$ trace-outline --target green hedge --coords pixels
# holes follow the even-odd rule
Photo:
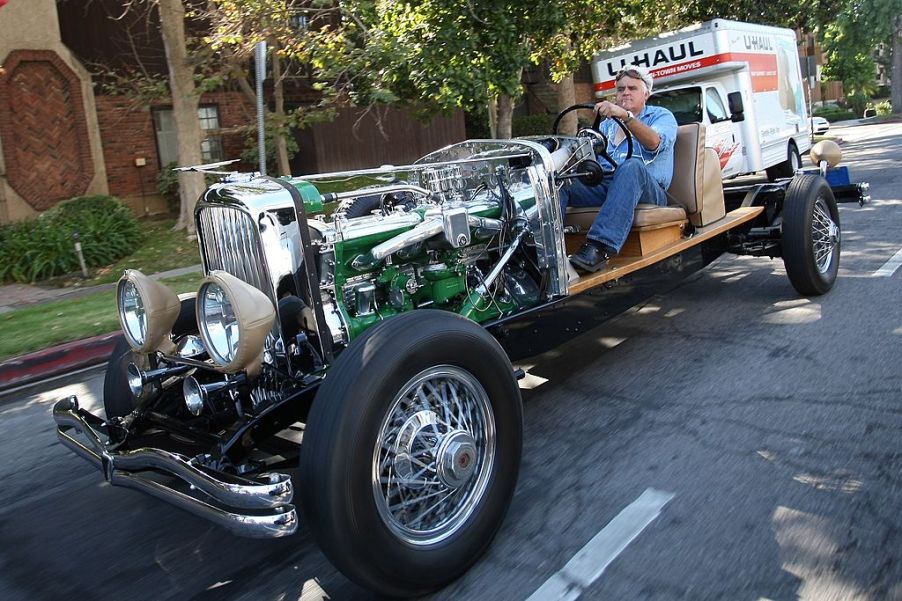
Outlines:
[[[826,107],[818,108],[814,110],[814,115],[826,118],[826,119],[832,123],[837,121],[850,120],[856,118],[855,114],[849,110],[837,107],[828,106]]]
[[[79,261],[74,249],[74,234],[78,233],[86,263],[90,267],[107,265],[131,252],[141,240],[142,233],[137,220],[121,202],[110,196],[76,197],[60,203],[37,218],[0,227],[0,281],[32,282],[80,270]]]
[[[892,114],[892,103],[888,100],[882,100],[884,101],[877,102],[874,106],[875,111],[877,116],[888,116]]]
[[[512,137],[540,135],[550,135],[556,115],[550,114],[531,114],[533,115],[516,116],[512,118]]]

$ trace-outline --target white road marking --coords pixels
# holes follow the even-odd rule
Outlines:
[[[902,247],[895,254],[895,255],[876,271],[873,274],[874,277],[891,277],[894,273],[902,264]]]
[[[660,513],[664,506],[673,498],[675,494],[648,488],[635,501],[625,508],[599,532],[560,570],[541,585],[526,601],[572,601],[577,599],[594,581],[598,579],[610,564]]]

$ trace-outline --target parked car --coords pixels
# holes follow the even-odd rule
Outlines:
[[[826,133],[830,129],[830,124],[828,120],[822,117],[815,116],[811,118],[812,129],[813,133],[818,135]]]
[[[482,555],[501,526],[516,485],[521,456],[523,421],[518,376],[497,337],[515,320],[547,320],[542,311],[625,276],[640,278],[647,268],[688,270],[676,257],[693,251],[709,261],[722,252],[782,258],[792,285],[804,296],[828,293],[837,277],[841,248],[840,221],[835,196],[820,174],[803,174],[771,184],[745,184],[724,190],[716,153],[705,145],[703,125],[695,123],[679,128],[671,208],[640,205],[630,239],[621,254],[603,271],[579,276],[568,266],[567,251],[580,246],[595,210],[560,212],[559,189],[577,177],[590,186],[600,181],[599,163],[594,160],[599,134],[598,122],[573,137],[557,135],[509,140],[469,140],[436,150],[412,164],[286,179],[227,173],[201,196],[195,215],[205,278],[196,295],[182,297],[136,270],[127,270],[118,284],[117,301],[123,336],[108,365],[103,390],[104,418],[83,410],[74,395],[58,402],[52,410],[61,442],[98,468],[111,484],[139,489],[244,536],[277,537],[295,533],[300,519],[293,501],[297,489],[306,525],[332,562],[352,580],[381,594],[410,597],[440,588],[466,571]],[[283,471],[300,465],[296,482]],[[95,520],[102,523],[106,509],[97,506]]]

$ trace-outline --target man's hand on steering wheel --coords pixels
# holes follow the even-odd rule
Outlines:
[[[632,134],[626,126],[624,122],[618,115],[621,114],[625,117],[629,116],[626,110],[607,101],[594,104],[577,104],[566,108],[558,114],[552,127],[552,134],[557,136],[558,126],[564,116],[570,112],[576,110],[591,110],[595,111],[595,119],[591,129],[601,135],[598,142],[603,142],[603,148],[599,149],[599,154],[616,169],[619,165],[607,154],[607,138],[601,132],[600,124],[603,119],[611,118],[614,122],[622,131],[627,142],[627,153],[625,157],[627,159],[631,158],[633,154],[633,138]],[[614,114],[608,115],[603,115],[598,108],[606,105],[610,105],[614,109],[609,109]]]
[[[630,116],[627,110],[609,101],[603,101],[596,104],[595,105],[594,109],[597,115],[604,119],[605,118],[615,117],[621,120],[627,120]]]

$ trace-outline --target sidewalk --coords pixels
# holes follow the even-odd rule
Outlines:
[[[0,391],[36,381],[106,361],[122,334],[117,331],[52,347],[0,362]],[[0,313],[68,298],[75,298],[100,291],[116,289],[117,282],[94,286],[71,288],[45,288],[37,286],[18,284],[0,285]],[[201,264],[150,275],[154,279],[169,278],[202,271]]]

